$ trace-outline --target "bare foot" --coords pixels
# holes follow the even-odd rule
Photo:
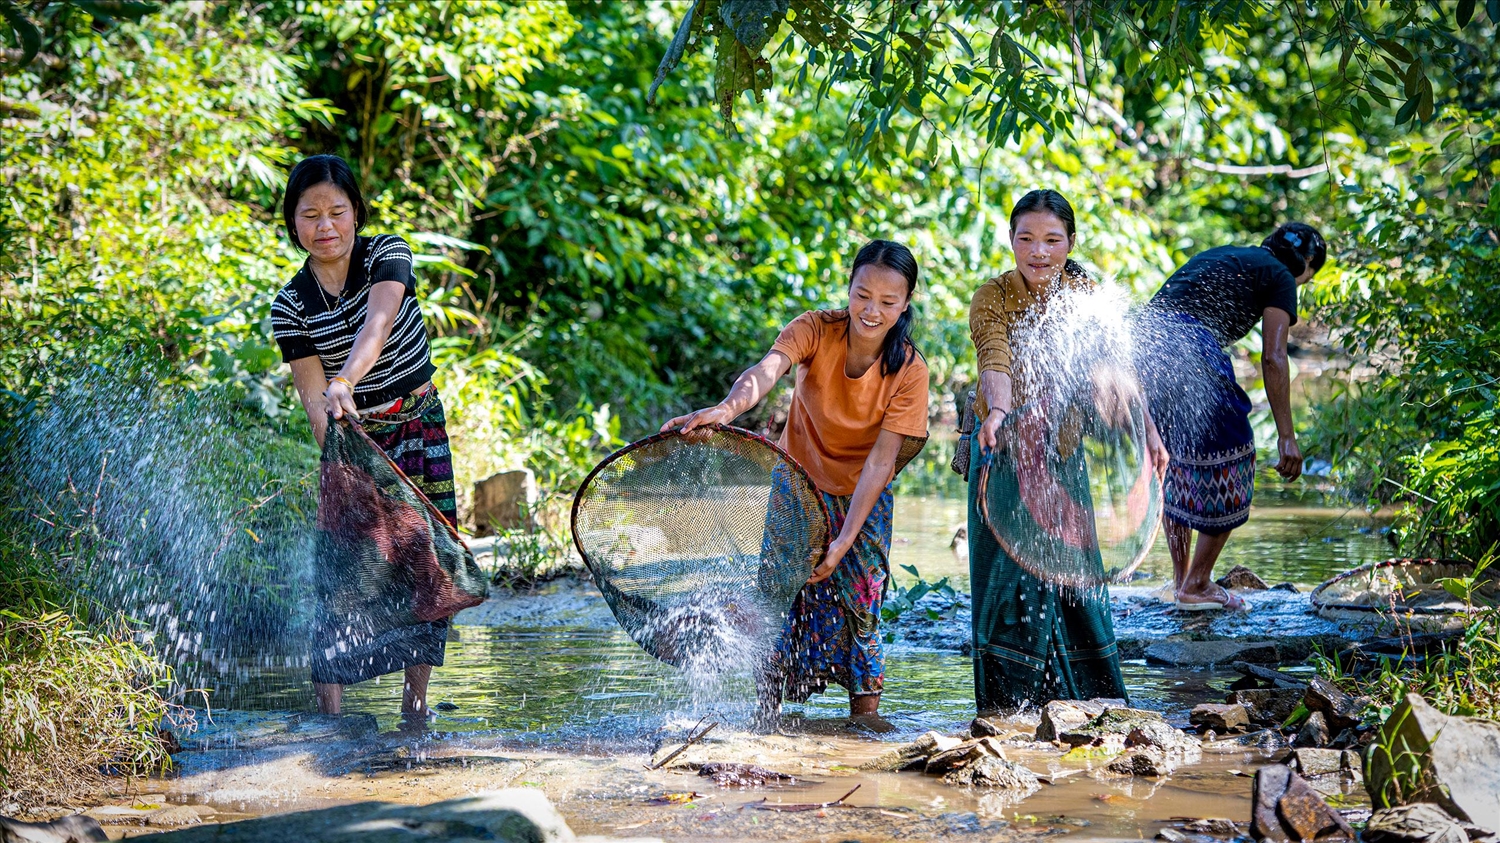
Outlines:
[[[1203,592],[1192,592],[1180,591],[1176,593],[1175,598],[1178,604],[1191,606],[1216,604],[1227,610],[1238,611],[1245,609],[1245,602],[1241,597],[1215,583]]]

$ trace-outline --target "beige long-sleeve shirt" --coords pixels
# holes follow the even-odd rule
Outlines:
[[[1042,307],[1062,289],[1088,290],[1095,285],[1086,274],[1061,273],[1060,277],[1038,295],[1030,291],[1018,270],[1012,269],[981,284],[972,299],[969,318],[971,337],[977,352],[979,372],[994,371],[1011,375],[1012,381],[1013,407],[1019,407],[1035,396],[1030,367],[1024,358],[1018,359],[1012,345],[1014,330],[1033,308]],[[975,401],[975,417],[982,422],[990,410],[981,388]]]

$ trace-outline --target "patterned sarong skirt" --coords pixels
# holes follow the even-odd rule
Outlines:
[[[1251,401],[1236,381],[1231,361],[1210,330],[1191,316],[1167,312],[1153,316],[1150,347],[1143,349],[1139,367],[1154,419],[1171,457],[1164,482],[1164,517],[1209,535],[1224,534],[1244,524],[1248,519],[1253,493],[1255,446],[1249,415]]]
[[[885,664],[879,625],[885,590],[889,579],[889,552],[892,535],[893,495],[888,486],[869,515],[854,545],[828,580],[805,585],[795,600],[771,665],[786,701],[801,702],[826,689],[830,681],[845,687],[851,695],[878,694],[882,692]],[[821,493],[832,520],[829,536],[837,536],[842,529],[852,497]]]

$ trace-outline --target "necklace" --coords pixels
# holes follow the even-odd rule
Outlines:
[[[336,298],[331,300],[319,278],[317,272],[310,261],[307,268],[314,280],[315,285],[318,289],[327,309],[330,313],[335,311],[335,302],[341,304],[343,292],[342,286]]]

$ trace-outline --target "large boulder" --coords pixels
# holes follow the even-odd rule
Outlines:
[[[1373,803],[1378,807],[1423,801],[1436,803],[1457,818],[1494,831],[1500,830],[1500,729],[1500,723],[1475,718],[1448,716],[1429,706],[1420,695],[1412,693],[1395,707],[1366,756],[1365,781]]]
[[[1125,704],[1123,700],[1052,700],[1043,707],[1035,735],[1036,740],[1047,742],[1060,740],[1063,733],[1083,725],[1104,712],[1107,708],[1114,707],[1124,708]]]
[[[324,843],[411,843],[414,839],[431,838],[454,841],[496,841],[500,843],[564,843],[577,838],[540,790],[526,788],[500,790],[423,806],[370,802],[311,811],[263,817],[229,824],[201,826],[156,836],[152,840],[168,843],[274,843],[296,840],[315,840]]]

